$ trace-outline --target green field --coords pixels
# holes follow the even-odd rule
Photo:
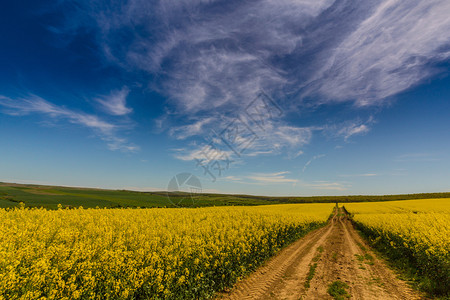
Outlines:
[[[170,193],[170,201],[165,191],[157,192],[142,192],[119,190],[113,190],[51,186],[5,183],[0,183],[0,208],[13,207],[22,202],[28,207],[42,207],[54,209],[60,204],[64,207],[77,207],[82,206],[86,208],[105,207],[111,208],[118,207],[174,207],[174,202],[179,206],[192,206],[196,207],[207,206],[248,205],[262,205],[271,204],[294,203],[337,202],[341,203],[350,202],[403,200],[410,199],[439,198],[450,198],[450,193],[441,193],[371,196],[325,196],[303,197],[270,197],[246,195],[211,194],[197,194],[192,200],[187,194],[179,193]]]
[[[147,207],[174,207],[176,202],[178,206],[208,206],[239,205],[258,205],[278,203],[277,201],[253,198],[243,198],[236,196],[229,196],[206,194],[200,194],[191,199],[190,196],[182,193],[171,193],[172,202],[168,199],[167,192],[141,192],[121,190],[112,190],[47,186],[0,183],[0,207],[4,208],[17,206],[21,201],[28,207],[43,207],[52,209],[57,208],[59,203],[64,207],[77,207],[82,206],[86,208],[105,207],[113,208],[116,207]]]

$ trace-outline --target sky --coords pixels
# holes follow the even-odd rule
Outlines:
[[[0,181],[149,191],[167,190],[172,178],[181,172],[197,176],[204,192],[237,193],[261,195],[317,195],[390,194],[450,191],[450,2],[446,0],[399,1],[265,0],[251,1],[216,0],[40,1],[6,1],[0,12]]]

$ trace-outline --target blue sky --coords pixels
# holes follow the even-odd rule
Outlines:
[[[450,3],[446,1],[333,1],[329,0],[279,1],[184,1],[176,0],[154,1],[25,1],[4,3],[0,15],[0,181],[143,190],[165,190],[172,176],[185,171],[201,179],[203,191],[268,195],[328,195],[405,193],[450,191],[450,88]]]

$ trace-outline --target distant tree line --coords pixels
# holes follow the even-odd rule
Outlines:
[[[239,205],[240,204],[245,205],[246,200],[249,201],[268,202],[265,204],[288,203],[331,203],[364,202],[387,201],[404,200],[421,199],[444,198],[450,198],[450,192],[442,192],[440,193],[430,193],[408,194],[386,195],[358,195],[336,196],[318,196],[296,197],[269,197],[265,196],[243,195],[217,194],[203,194],[205,193],[198,194],[198,199],[201,200],[213,199],[217,201],[222,201],[226,202],[232,199],[235,205]],[[170,196],[187,196],[183,193],[174,193]],[[164,194],[157,192],[153,194]]]

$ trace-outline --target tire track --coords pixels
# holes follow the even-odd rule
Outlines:
[[[246,299],[250,300],[257,299],[274,298],[272,291],[276,290],[275,286],[284,281],[282,277],[290,273],[292,268],[298,265],[307,265],[303,262],[312,255],[309,253],[315,253],[310,250],[315,250],[315,246],[326,238],[330,234],[332,227],[330,223],[326,226],[309,233],[305,236],[291,245],[281,251],[278,255],[271,259],[264,265],[255,272],[237,284],[230,294],[221,294],[223,299],[237,300]]]
[[[333,299],[327,292],[329,284],[335,281],[341,281],[349,285],[347,290],[353,299],[424,299],[417,292],[412,290],[406,283],[398,279],[393,272],[380,260],[375,257],[367,245],[358,234],[342,209],[338,210],[326,226],[311,232],[285,249],[248,277],[237,283],[231,292],[221,294],[218,298],[234,300],[246,299],[250,300],[263,299]],[[309,283],[309,287],[304,287],[310,267],[313,263],[317,263],[314,276]],[[323,247],[323,253],[317,256],[319,247]]]

